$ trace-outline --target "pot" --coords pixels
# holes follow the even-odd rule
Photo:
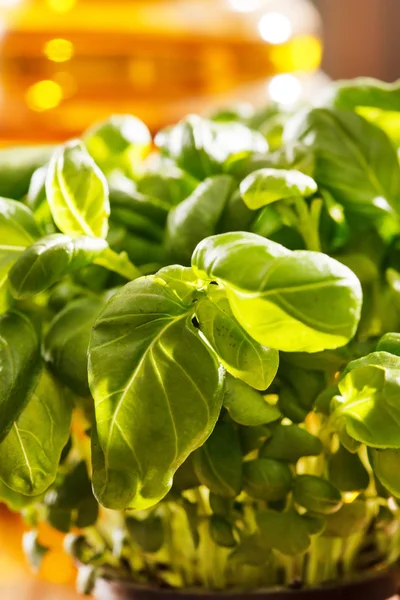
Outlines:
[[[95,600],[390,600],[395,600],[399,587],[399,572],[392,570],[369,576],[357,581],[345,582],[334,585],[328,584],[308,589],[290,589],[276,588],[269,590],[261,590],[254,592],[202,592],[195,590],[175,590],[140,586],[128,581],[109,580],[104,578],[99,578],[96,583],[94,594]]]

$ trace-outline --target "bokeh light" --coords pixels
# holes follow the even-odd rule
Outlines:
[[[293,32],[292,24],[289,18],[283,14],[275,12],[271,12],[263,15],[260,20],[258,27],[260,35],[263,40],[271,44],[281,44],[287,42],[290,38]]]
[[[277,103],[282,105],[289,106],[296,103],[300,100],[302,92],[302,84],[296,76],[289,74],[281,74],[272,77],[268,84],[268,92],[272,100]]]
[[[44,53],[49,60],[56,62],[65,62],[71,59],[74,53],[74,48],[73,44],[69,40],[58,38],[49,41],[45,44],[44,49]]]
[[[57,83],[51,80],[43,80],[31,86],[27,91],[25,96],[28,107],[34,111],[41,112],[54,108],[61,102],[63,95],[61,86]]]

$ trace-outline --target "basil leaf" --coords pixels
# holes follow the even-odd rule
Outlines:
[[[370,477],[359,456],[346,450],[343,446],[339,446],[339,449],[329,458],[328,467],[329,479],[333,485],[343,492],[352,492],[364,490],[368,488],[370,481]]]
[[[162,519],[157,516],[152,516],[140,520],[134,517],[128,517],[126,520],[126,525],[132,541],[139,545],[146,553],[155,553],[160,550],[164,543],[164,531]]]
[[[350,362],[339,384],[339,390],[343,397],[343,402],[337,406],[331,417],[332,424],[340,430],[343,426],[349,436],[358,442],[377,448],[400,449],[400,436],[399,432],[400,416],[399,402],[400,388],[399,382],[400,368],[400,358],[385,352],[375,352],[363,358]]]
[[[271,458],[291,463],[295,463],[301,458],[307,456],[317,456],[321,454],[323,448],[319,438],[311,434],[307,431],[295,425],[276,425],[272,430],[272,435],[264,444],[260,451],[259,456],[262,458]]]
[[[276,350],[265,347],[252,339],[237,321],[231,310],[229,302],[223,290],[210,286],[206,297],[198,302],[196,306],[196,316],[198,320],[200,329],[218,356],[224,366],[231,375],[242,380],[251,386],[259,390],[266,390],[272,382],[278,369],[279,355]]]
[[[372,464],[375,475],[379,480],[389,491],[394,496],[398,498],[400,497],[400,483],[399,478],[400,456],[400,451],[388,449],[389,450],[372,450]]]
[[[191,176],[183,170],[177,167],[172,160],[157,155],[151,164],[146,164],[146,170],[141,175],[137,182],[137,189],[142,193],[150,196],[164,202],[170,206],[176,206],[185,199],[192,193],[199,183],[197,179]]]
[[[51,323],[44,341],[44,358],[51,369],[61,382],[70,387],[73,391],[82,396],[90,395],[88,380],[87,353],[93,324],[105,305],[105,300],[100,297],[83,298],[73,301],[60,311]]]
[[[300,140],[311,148],[316,160],[314,177],[319,186],[329,191],[337,201],[350,211],[363,214],[373,214],[392,213],[400,210],[400,168],[396,152],[388,137],[383,131],[360,116],[351,112],[323,109],[314,109],[294,118],[287,126],[286,139],[290,141]]]
[[[156,144],[160,147],[165,154],[175,161],[178,166],[200,180],[221,172],[224,163],[230,155],[243,151],[250,150],[261,152],[268,152],[268,143],[260,133],[254,131],[239,123],[220,123],[211,121],[195,115],[191,115],[175,126],[158,134],[155,139]]]
[[[166,245],[167,251],[171,258],[182,264],[189,264],[193,251],[198,243],[205,237],[214,234],[224,209],[233,191],[233,179],[225,174],[204,180],[188,198],[172,209],[168,217],[166,232]]]
[[[332,83],[323,91],[318,99],[318,104],[344,110],[354,110],[361,106],[399,112],[400,110],[400,87],[399,82],[389,83],[383,82],[373,78],[365,77],[360,77],[349,80],[342,80]]]
[[[382,336],[378,342],[376,349],[379,352],[386,352],[400,357],[400,333],[394,332],[390,332]]]
[[[53,146],[48,146],[44,146],[0,148],[0,196],[19,200],[27,193],[31,176],[37,168],[43,166],[49,159],[53,150]]]
[[[110,212],[107,183],[105,177],[80,141],[74,140],[59,148],[55,151],[50,162],[47,175],[46,186],[47,199],[55,223],[62,232],[73,237],[85,235],[95,237],[105,238],[108,230],[108,219]]]
[[[212,434],[202,447],[197,450],[193,457],[195,472],[200,483],[208,487],[211,492],[220,496],[230,498],[234,498],[240,493],[242,485],[242,456],[239,438],[235,427],[229,422],[217,424]]]
[[[323,534],[324,537],[334,537],[347,538],[358,532],[365,531],[368,525],[369,519],[366,503],[360,500],[357,500],[349,504],[344,504],[340,510],[334,514],[330,515],[326,517],[326,525]]]
[[[24,251],[26,247],[32,244],[35,239],[39,238],[41,234],[31,211],[21,203],[16,201],[4,198],[0,198],[0,305],[0,312],[3,312],[9,308],[11,303],[7,276],[11,267]]]
[[[12,293],[15,298],[21,299],[33,296],[45,290],[67,274],[74,272],[91,263],[108,247],[106,242],[100,238],[80,237],[72,239],[68,236],[60,234],[54,234],[41,239],[34,243],[26,249],[11,269],[9,273],[9,280]]]
[[[262,536],[263,544],[284,554],[290,556],[294,556],[305,553],[310,545],[309,531],[306,523],[299,514],[292,510],[285,512],[279,512],[272,510],[264,510],[257,513],[257,520]]]
[[[197,247],[192,258],[192,265],[199,278],[206,280],[216,280],[225,288],[233,314],[250,336],[263,345],[290,352],[298,351],[315,352],[324,349],[336,348],[347,343],[354,335],[360,316],[362,292],[359,281],[349,269],[333,259],[321,253],[304,251],[290,251],[278,244],[251,233],[238,232],[213,236],[202,241]]]
[[[21,512],[25,509],[42,500],[43,496],[42,494],[35,496],[28,496],[18,493],[11,489],[7,486],[0,480],[0,502],[5,504],[9,510],[16,512]]]
[[[0,444],[0,480],[14,491],[29,496],[34,496],[42,493],[48,489],[55,479],[62,452],[69,438],[71,417],[71,406],[61,392],[58,385],[49,373],[42,371],[38,382],[27,403],[5,438]]]
[[[297,196],[306,197],[313,195],[317,190],[317,184],[311,177],[295,170],[290,170],[266,168],[254,172],[244,179],[240,185],[240,189],[243,200],[250,209],[255,210],[277,201]]]
[[[267,458],[261,458],[246,462],[243,465],[244,489],[252,498],[270,501],[276,501],[284,499],[290,491],[292,487],[292,475],[289,466],[285,463]]]
[[[209,522],[210,535],[213,541],[219,546],[226,548],[231,548],[236,546],[236,541],[232,524],[224,518],[218,515],[211,515]]]
[[[342,507],[342,500],[340,492],[327,480],[317,476],[305,474],[303,475],[297,475],[294,480],[293,497],[296,502],[313,513],[328,515],[336,512]]]
[[[101,169],[106,173],[116,169],[120,169],[129,175],[133,175],[138,169],[140,163],[150,150],[152,141],[150,132],[145,124],[139,119],[131,115],[112,115],[111,117],[90,127],[83,135],[83,140],[90,154]]]
[[[157,503],[170,489],[174,473],[192,451],[204,443],[214,427],[221,409],[223,389],[223,372],[191,323],[195,285],[174,279],[173,269],[168,282],[161,277],[168,275],[168,269],[160,276],[139,279],[125,286],[112,298],[95,324],[89,348],[89,382],[95,400],[98,441],[95,446],[93,485],[96,495],[101,503],[111,508],[145,508]],[[153,451],[147,452],[150,439]]]
[[[35,386],[40,369],[40,342],[38,334],[30,320],[24,314],[17,312],[8,312],[0,317],[0,370],[1,374],[0,383],[0,442],[3,440],[12,427],[13,422],[17,419],[27,402],[30,394]]]
[[[233,420],[238,423],[245,426],[256,426],[268,424],[278,420],[281,416],[279,410],[274,406],[268,403],[261,394],[243,382],[228,375],[226,382],[224,398],[224,405]]]

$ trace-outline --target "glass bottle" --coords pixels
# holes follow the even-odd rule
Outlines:
[[[257,102],[266,100],[266,78],[294,72],[311,73],[318,69],[321,58],[320,23],[318,13],[307,0],[0,0],[0,143],[62,140],[78,134],[90,124],[113,113],[132,113],[143,119],[154,131],[188,112],[205,111],[235,99]],[[296,95],[301,90],[295,80],[285,78],[272,82],[272,95],[286,92]]]

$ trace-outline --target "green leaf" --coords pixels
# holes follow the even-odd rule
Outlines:
[[[245,426],[256,426],[263,425],[274,422],[281,418],[281,414],[277,408],[264,399],[262,395],[243,382],[228,375],[226,382],[224,398],[224,405],[233,420],[238,423]]]
[[[392,333],[387,333],[380,338],[376,347],[376,351],[381,352],[385,352],[396,355],[396,356],[400,356],[400,333],[394,332],[390,332]]]
[[[4,198],[0,198],[0,305],[0,313],[8,309],[11,304],[11,296],[9,289],[7,276],[11,267],[28,246],[32,244],[41,234],[31,211],[21,203],[16,201]]]
[[[146,164],[147,169],[141,176],[137,183],[137,187],[140,192],[150,196],[171,206],[175,206],[191,195],[191,194],[200,182],[198,180],[176,166],[172,160],[154,154],[151,158],[155,159],[151,165]]]
[[[230,176],[220,175],[204,180],[188,198],[172,209],[168,217],[165,240],[167,251],[172,260],[184,264],[190,264],[190,260],[195,247],[202,239],[215,233],[225,207],[233,191],[234,180]]]
[[[175,161],[178,166],[200,180],[215,174],[222,172],[222,166],[229,156],[238,152],[249,150],[268,152],[268,143],[260,133],[254,131],[239,123],[220,123],[211,121],[195,115],[190,115],[175,126],[159,133],[154,140],[165,154]]]
[[[364,490],[368,488],[370,481],[369,474],[358,455],[350,452],[341,445],[339,448],[328,460],[328,467],[329,479],[335,487],[343,492],[352,492]]]
[[[400,450],[372,450],[372,464],[375,475],[379,480],[389,491],[393,495],[398,498],[400,497],[400,482],[399,478],[400,458]]]
[[[263,544],[284,554],[290,556],[294,556],[305,553],[310,545],[309,530],[307,524],[302,517],[293,510],[285,512],[279,512],[272,510],[264,510],[257,513],[257,522],[261,531]]]
[[[44,341],[44,357],[47,363],[59,380],[79,395],[86,396],[90,394],[88,381],[87,354],[93,324],[107,302],[102,297],[91,297],[78,299],[68,303],[66,307],[58,313],[51,323]]]
[[[343,374],[339,386],[343,399],[331,416],[332,425],[340,430],[343,426],[349,436],[358,442],[377,448],[400,449],[400,410],[399,406],[400,390],[399,382],[400,368],[400,357],[384,352],[375,352],[360,359],[351,362]]]
[[[105,247],[94,259],[94,263],[118,274],[126,279],[131,280],[141,276],[142,274],[139,270],[130,260],[126,252],[116,253],[110,247]]]
[[[0,383],[0,444],[11,428],[13,423],[18,417],[28,401],[30,395],[36,384],[40,369],[41,362],[40,351],[40,342],[38,334],[30,320],[24,314],[17,312],[8,312],[0,317],[0,370],[1,374]]]
[[[12,292],[15,298],[20,299],[28,298],[44,291],[66,275],[94,262],[97,257],[107,248],[107,243],[100,238],[82,237],[73,238],[60,234],[54,234],[41,239],[34,243],[25,250],[9,272],[9,280]]]
[[[221,517],[228,517],[231,515],[234,505],[234,499],[221,496],[215,494],[210,491],[209,500],[210,507],[214,515],[217,515]]]
[[[325,109],[314,109],[296,116],[287,126],[286,141],[300,140],[308,146],[315,157],[316,163],[314,176],[318,186],[328,190],[339,203],[349,210],[359,213],[376,215],[400,210],[400,168],[395,150],[387,135],[380,129],[356,113]]]
[[[261,458],[254,460],[243,463],[244,490],[253,498],[270,501],[277,501],[285,498],[290,491],[292,486],[292,475],[289,466],[285,463],[272,459]]]
[[[23,538],[23,547],[24,553],[29,563],[33,570],[37,573],[40,569],[41,564],[45,555],[46,555],[49,550],[49,548],[42,545],[38,540],[38,531],[29,531],[24,533]]]
[[[32,505],[41,501],[44,496],[41,494],[37,496],[28,496],[18,493],[11,489],[7,486],[0,480],[0,502],[5,504],[9,510],[21,513],[24,509],[28,508]]]
[[[69,438],[71,417],[71,406],[60,390],[59,386],[49,373],[43,370],[36,387],[30,397],[28,402],[6,437],[0,444],[0,479],[10,488],[16,492],[30,496],[39,495],[48,489],[55,479],[62,452]]]
[[[271,458],[291,463],[295,463],[301,458],[307,456],[317,456],[322,453],[323,448],[319,438],[311,434],[304,429],[295,425],[276,425],[272,430],[272,435],[264,444],[260,451],[259,457],[264,458]]]
[[[322,92],[318,102],[321,105],[332,107],[343,110],[353,110],[361,106],[374,108],[378,108],[383,110],[400,112],[400,87],[399,82],[389,83],[383,82],[373,78],[365,77],[361,77],[348,80],[342,80],[332,83]]]
[[[321,253],[304,251],[290,251],[278,244],[251,233],[237,232],[213,236],[202,241],[197,247],[192,258],[192,265],[199,278],[212,281],[216,280],[226,291],[233,314],[249,335],[261,344],[281,350],[314,352],[324,349],[336,348],[347,343],[354,335],[360,316],[362,293],[359,281],[349,269],[333,259]]]
[[[224,366],[230,374],[258,390],[266,390],[272,382],[278,369],[279,355],[276,350],[265,347],[252,339],[237,321],[231,310],[229,302],[223,290],[210,285],[206,297],[196,304],[196,316],[198,320],[200,329],[218,356]]]
[[[265,441],[270,437],[271,433],[270,428],[264,425],[265,426],[243,426],[239,427],[239,434],[242,450],[243,455],[245,456],[249,454],[255,450],[259,450]]]
[[[164,269],[158,276],[139,279],[125,286],[112,298],[95,324],[89,349],[89,382],[95,400],[98,435],[98,443],[94,442],[94,489],[99,502],[111,508],[145,508],[157,503],[171,488],[173,475],[190,453],[203,444],[215,426],[222,404],[224,373],[192,324],[193,302],[196,292],[195,284],[183,281],[182,269]],[[152,451],[147,451],[150,442]]]
[[[53,151],[53,146],[49,146],[41,145],[43,146],[0,148],[0,196],[19,200],[27,193],[31,177],[35,170],[39,167],[43,166],[49,159]]]
[[[200,483],[208,487],[211,492],[218,495],[229,498],[234,498],[240,493],[242,486],[242,456],[239,438],[235,428],[230,422],[222,422],[217,424],[212,434],[202,447],[198,449],[194,455],[194,466],[196,474]]]
[[[209,522],[210,534],[213,541],[219,546],[227,548],[231,548],[236,546],[236,541],[232,524],[224,518],[218,515],[213,514],[210,518]]]
[[[83,139],[90,154],[105,174],[115,169],[120,169],[130,175],[135,174],[140,163],[150,150],[152,141],[150,132],[145,124],[139,119],[131,115],[113,115],[107,119],[92,126],[83,135]]]
[[[264,543],[263,535],[253,534],[241,539],[240,543],[233,551],[229,557],[234,566],[236,564],[243,565],[241,564],[259,567],[263,567],[271,557],[271,552],[269,548],[268,549]]]
[[[74,237],[84,235],[94,237],[105,238],[108,230],[108,219],[110,212],[107,183],[105,177],[80,141],[74,140],[62,146],[55,151],[50,162],[46,183],[47,200],[54,220],[61,232]]]
[[[193,458],[193,454],[190,454],[186,460],[182,464],[175,473],[173,483],[175,489],[182,491],[194,488],[199,487],[200,483],[198,479],[194,469]]]
[[[343,539],[349,537],[358,532],[366,531],[369,519],[366,503],[360,500],[357,500],[349,504],[344,504],[340,510],[334,514],[327,516],[325,529],[323,535],[327,537],[339,537]]]
[[[132,541],[139,545],[146,553],[155,553],[162,548],[164,541],[164,529],[162,519],[157,516],[151,516],[140,520],[132,516],[126,518],[126,526]]]
[[[313,513],[328,515],[336,512],[342,507],[342,500],[340,492],[327,480],[317,476],[305,474],[303,475],[297,475],[294,480],[293,495],[295,501],[302,506]]]
[[[299,171],[279,169],[265,168],[254,172],[244,179],[240,186],[241,195],[246,204],[250,209],[255,210],[277,201],[282,200],[296,196],[307,197],[313,195],[317,190],[317,184],[312,178]]]

